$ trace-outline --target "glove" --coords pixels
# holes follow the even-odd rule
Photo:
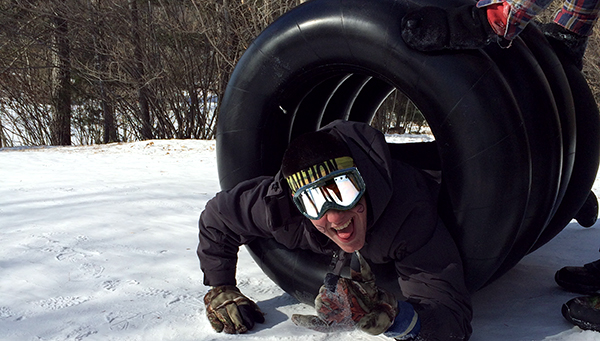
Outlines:
[[[237,287],[229,285],[213,287],[205,296],[204,300],[207,316],[213,328],[218,332],[224,331],[229,334],[244,333],[253,328],[256,322],[262,323],[265,321],[264,316],[257,304],[242,294]]]
[[[318,316],[293,314],[292,321],[297,325],[321,332],[328,332],[352,330],[357,328],[369,334],[376,335],[386,331],[392,324],[397,313],[397,302],[392,294],[379,288],[375,284],[375,279],[368,264],[360,254],[356,252],[360,265],[360,271],[351,270],[351,279],[344,278],[330,273],[326,276],[324,284],[315,300],[315,308]]]
[[[402,18],[401,29],[402,38],[408,46],[421,51],[436,51],[446,49],[479,49],[494,41],[498,41],[499,37],[489,24],[485,8],[478,8],[473,5],[465,5],[447,10],[438,7],[426,6],[410,12]]]

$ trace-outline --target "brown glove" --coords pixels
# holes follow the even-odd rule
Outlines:
[[[293,314],[292,320],[296,325],[322,332],[328,332],[350,330],[357,328],[372,335],[377,335],[387,330],[392,324],[397,313],[397,302],[392,294],[379,288],[375,284],[375,279],[367,262],[357,253],[360,264],[360,271],[351,271],[352,280],[332,274],[328,274],[315,301],[315,308],[318,316]]]
[[[256,322],[261,323],[265,321],[264,316],[257,304],[242,294],[237,287],[229,285],[213,287],[204,297],[204,301],[206,308],[206,313],[212,327],[218,332],[224,331],[229,334],[244,333],[253,328]]]

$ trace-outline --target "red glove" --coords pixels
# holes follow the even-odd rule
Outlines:
[[[504,37],[506,30],[508,17],[510,13],[511,5],[505,1],[500,3],[496,3],[485,7],[488,20],[489,24],[497,35]]]
[[[328,332],[352,330],[356,328],[373,335],[379,334],[387,330],[393,322],[397,314],[397,301],[391,293],[378,288],[375,284],[375,279],[368,264],[360,254],[356,251],[360,264],[360,272],[351,270],[351,279],[344,278],[330,273],[326,276],[324,284],[320,289],[319,294],[315,300],[315,308],[318,316],[293,314],[292,321],[297,325],[321,332]]]

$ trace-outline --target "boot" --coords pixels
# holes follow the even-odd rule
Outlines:
[[[576,297],[564,304],[561,311],[565,319],[575,325],[585,330],[589,330],[600,331],[600,295],[595,295],[593,296]]]
[[[569,291],[579,293],[585,295],[590,295],[595,293],[600,290],[600,259],[594,262],[586,264],[581,267],[568,266],[563,268],[556,272],[555,276],[555,280],[558,285]]]

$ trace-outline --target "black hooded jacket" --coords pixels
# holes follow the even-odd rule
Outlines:
[[[322,129],[342,138],[348,145],[356,165],[364,179],[367,188],[368,222],[366,241],[360,252],[365,258],[374,263],[394,262],[399,284],[405,299],[413,305],[421,320],[420,340],[467,340],[471,333],[470,323],[472,316],[470,296],[465,286],[462,265],[458,250],[452,238],[438,216],[436,198],[437,184],[423,172],[390,157],[389,150],[382,133],[363,123],[340,121],[335,121]],[[236,283],[235,276],[239,245],[247,244],[256,238],[272,238],[290,249],[300,248],[322,253],[331,253],[339,248],[318,231],[294,206],[287,184],[279,172],[275,177],[261,177],[242,182],[230,190],[221,192],[208,202],[200,218],[198,255],[204,276],[204,285],[215,286]]]

